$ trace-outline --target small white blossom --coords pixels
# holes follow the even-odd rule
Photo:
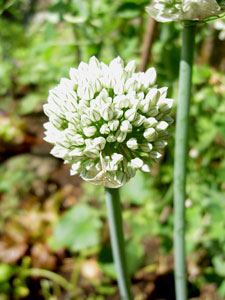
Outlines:
[[[111,134],[109,134],[106,139],[107,142],[111,143],[116,142],[117,138],[115,135]]]
[[[71,175],[75,175],[79,173],[81,165],[81,161],[79,161],[77,162],[72,164],[71,167],[71,172],[70,170]]]
[[[94,135],[96,133],[97,129],[95,126],[88,126],[90,127],[85,127],[84,126],[83,131],[85,135],[85,136],[90,137]]]
[[[140,144],[140,148],[141,148],[143,152],[147,152],[147,153],[151,151],[153,149],[153,145],[150,143],[145,143],[141,145]]]
[[[111,105],[110,104],[106,104],[101,110],[101,114],[102,118],[106,121],[112,120],[113,118],[113,109]]]
[[[144,132],[144,137],[145,137],[147,141],[153,141],[156,135],[156,130],[153,128],[147,128]]]
[[[223,18],[224,19],[217,20],[214,24],[214,28],[219,31],[219,36],[218,36],[220,40],[225,40],[225,19]]]
[[[151,117],[144,120],[144,127],[146,128],[155,127],[156,126],[158,122],[154,117]]]
[[[153,149],[150,153],[150,157],[156,160],[158,160],[162,155],[162,154],[154,150]]]
[[[131,123],[127,120],[123,120],[125,121],[122,121],[120,128],[121,131],[127,133],[132,131],[132,127]]]
[[[134,108],[130,108],[132,109],[128,109],[125,113],[125,118],[130,122],[134,121],[134,120],[136,116],[136,109]]]
[[[156,125],[156,129],[159,133],[159,131],[163,131],[167,129],[169,125],[168,123],[164,121],[162,121],[158,122],[158,124]]]
[[[151,170],[150,165],[148,164],[144,164],[141,168],[142,171],[145,172],[149,173]]]
[[[124,142],[127,136],[127,133],[125,132],[121,132],[123,131],[118,130],[116,134],[117,141],[120,143]]]
[[[110,129],[108,125],[109,124],[103,124],[100,128],[100,133],[104,135],[106,135],[110,133]]]
[[[164,149],[167,145],[168,144],[167,141],[162,140],[158,140],[160,141],[156,141],[154,144],[154,147],[157,149]]]
[[[119,121],[117,120],[113,120],[108,122],[108,127],[109,127],[111,131],[116,131],[117,130],[119,125]]]
[[[130,149],[134,150],[138,149],[138,145],[137,140],[136,138],[130,138],[127,142],[127,147]]]
[[[100,112],[96,109],[95,108],[91,108],[89,113],[90,115],[91,120],[95,122],[99,121],[101,118]]]
[[[113,188],[123,185],[133,177],[138,169],[144,172],[150,172],[152,164],[160,159],[160,152],[168,143],[164,140],[169,137],[169,133],[166,129],[173,121],[169,114],[174,100],[166,98],[167,88],[159,88],[155,87],[156,79],[156,72],[154,68],[150,68],[144,73],[135,73],[135,62],[131,61],[126,67],[120,57],[114,59],[108,66],[93,57],[86,63],[80,63],[78,69],[70,68],[70,79],[62,79],[59,85],[49,92],[48,103],[44,105],[44,112],[50,119],[45,125],[45,140],[54,145],[51,154],[64,160],[71,165],[71,175],[79,174],[85,181]]]
[[[105,138],[101,137],[98,137],[94,139],[93,142],[94,147],[98,150],[103,150],[105,146],[106,142]]]
[[[131,167],[136,168],[134,169],[138,169],[142,167],[143,165],[143,160],[139,158],[134,158],[136,159],[132,159],[131,162]]]
[[[217,16],[222,13],[224,9],[223,5],[219,4],[219,1],[213,0],[154,0],[151,6],[146,8],[147,11],[157,22],[183,21],[187,20],[192,21],[201,21],[214,16]]]

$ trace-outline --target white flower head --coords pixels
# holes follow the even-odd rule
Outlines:
[[[157,21],[159,22],[182,21],[201,21],[213,17],[220,15],[224,10],[224,5],[221,4],[221,1],[211,0],[154,0],[151,6],[146,8],[147,12]]]
[[[131,60],[126,67],[121,58],[117,57],[108,66],[93,57],[86,63],[81,62],[78,69],[70,68],[70,79],[63,79],[58,86],[50,91],[47,104],[44,105],[44,111],[50,120],[44,125],[46,135],[45,140],[54,144],[51,154],[64,160],[71,165],[71,175],[79,174],[85,180],[92,183],[112,188],[117,188],[123,185],[133,177],[137,170],[150,173],[152,164],[161,158],[160,152],[168,143],[164,140],[169,137],[168,126],[172,123],[172,119],[168,114],[171,110],[173,99],[166,98],[167,88],[157,88],[155,84],[156,80],[156,72],[154,68],[150,68],[145,72],[135,73],[135,62]]]

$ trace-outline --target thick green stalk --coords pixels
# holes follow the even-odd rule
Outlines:
[[[116,267],[118,283],[121,297],[122,300],[131,300],[132,298],[131,293],[130,282],[128,274],[126,260],[124,242],[123,227],[121,207],[119,192],[119,189],[106,188],[105,191],[106,203],[109,222],[111,243],[114,261]]]
[[[191,91],[192,71],[193,58],[195,34],[195,25],[190,23],[183,27],[183,37],[181,58],[180,65],[179,88],[176,125],[175,148],[174,182],[174,212],[175,216],[174,223],[174,252],[176,299],[179,300],[187,300],[186,266],[185,259],[185,217],[186,177],[186,164],[188,137],[188,131],[189,111]]]

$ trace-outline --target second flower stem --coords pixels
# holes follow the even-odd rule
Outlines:
[[[174,184],[174,213],[175,217],[174,222],[174,251],[175,273],[176,300],[187,300],[186,266],[185,259],[185,208],[186,186],[186,159],[187,155],[188,133],[189,110],[191,93],[192,75],[193,54],[194,50],[195,30],[195,24],[188,24],[188,26],[184,26],[183,31],[183,37],[181,59],[180,65],[179,86],[177,113],[176,125],[175,146]]]
[[[123,300],[132,300],[130,282],[127,267],[124,242],[123,228],[122,215],[120,199],[119,193],[119,189],[105,188],[105,193],[107,210],[110,230],[110,235],[113,255],[114,261],[116,267],[118,282],[121,298]]]

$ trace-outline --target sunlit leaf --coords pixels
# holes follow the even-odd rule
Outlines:
[[[54,249],[57,249],[61,247],[66,247],[72,251],[79,251],[91,247],[98,245],[99,241],[99,230],[101,227],[101,222],[95,214],[94,209],[90,207],[86,204],[78,204],[65,213],[59,221],[54,230],[54,236],[51,244]]]

